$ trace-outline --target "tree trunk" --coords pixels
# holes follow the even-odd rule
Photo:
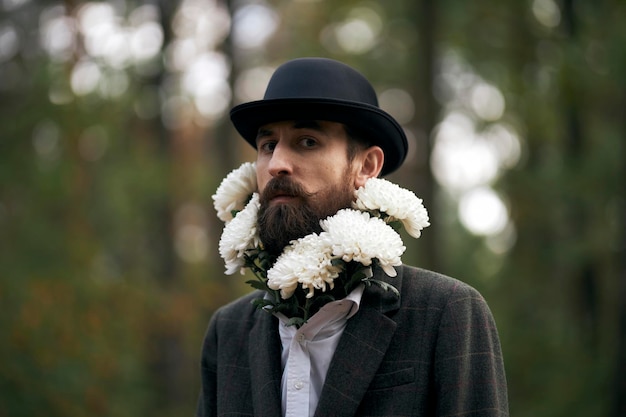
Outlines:
[[[431,136],[437,121],[439,107],[434,97],[433,90],[436,62],[436,50],[438,7],[436,2],[428,0],[422,0],[411,3],[414,7],[411,11],[417,21],[418,35],[418,49],[413,52],[416,77],[412,92],[416,105],[416,127],[415,127],[418,157],[423,162],[415,164],[415,168],[411,173],[410,186],[423,201],[431,216],[431,225],[426,229],[419,242],[425,255],[424,262],[421,266],[434,270],[442,270],[438,240],[439,231],[437,215],[436,187],[430,163],[430,157],[432,150]]]
[[[626,191],[622,188],[621,202],[622,206],[621,232],[619,250],[616,255],[619,263],[618,268],[618,281],[617,308],[618,322],[616,340],[617,352],[615,362],[614,371],[614,375],[611,411],[609,417],[621,417],[626,416],[626,210],[623,205],[626,200]],[[626,173],[624,168],[626,161],[626,146],[622,143],[622,158],[621,171],[617,174],[622,178],[626,177]],[[626,85],[622,80],[622,92],[621,109],[625,108],[626,104]],[[626,119],[622,118],[622,138],[626,140]]]

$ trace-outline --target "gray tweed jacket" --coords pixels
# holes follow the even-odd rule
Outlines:
[[[330,365],[315,415],[319,417],[338,416],[421,416],[508,417],[507,387],[500,344],[494,319],[483,297],[473,288],[457,280],[426,270],[401,265],[397,277],[390,278],[377,269],[375,278],[388,282],[400,290],[400,297],[373,285],[366,288],[358,313],[349,320]],[[201,365],[202,387],[197,409],[197,417],[214,416],[281,416],[281,347],[277,321],[273,316],[252,306],[250,301],[263,295],[256,291],[216,311],[212,318],[203,344]]]

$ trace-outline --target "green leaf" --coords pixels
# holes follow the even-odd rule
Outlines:
[[[320,295],[316,296],[312,302],[311,301],[310,307],[318,306],[322,306],[330,302],[335,301],[335,297],[329,294],[323,294],[325,295]]]
[[[341,258],[335,258],[331,260],[331,265],[334,266],[342,266],[342,264],[345,264],[345,260],[344,262]]]
[[[260,298],[253,300],[252,303],[254,306],[260,309],[262,309],[269,306],[274,306],[274,303],[270,300],[268,300],[264,298]]]
[[[387,291],[391,291],[398,296],[400,295],[399,292],[394,286],[387,283],[383,281],[373,279],[369,279],[364,281],[364,282],[378,285],[380,287],[384,290]]]
[[[300,328],[304,323],[305,325],[305,321],[303,318],[299,317],[293,317],[289,319],[287,323],[287,326],[296,326],[296,328]]]
[[[249,280],[245,282],[256,289],[266,291],[268,290],[266,283],[258,280]]]
[[[388,225],[397,232],[402,229],[403,225],[401,221],[397,220],[395,221],[389,222]]]

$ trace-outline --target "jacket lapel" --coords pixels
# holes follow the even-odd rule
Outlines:
[[[281,396],[280,388],[282,371],[281,360],[281,344],[276,319],[270,314],[263,311],[258,311],[259,319],[251,330],[248,350],[251,378],[252,402],[255,416],[263,416],[274,417],[282,415]]]
[[[349,320],[332,359],[316,411],[315,417],[330,416],[354,416],[359,405],[378,369],[396,329],[396,323],[390,318],[386,314],[399,308],[400,302],[399,297],[391,291],[385,291],[375,285],[367,287],[362,299],[359,311],[354,317]],[[396,277],[390,279],[378,268],[374,278],[389,283],[397,288],[401,288],[401,267]]]

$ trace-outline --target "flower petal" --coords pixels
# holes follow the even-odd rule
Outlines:
[[[346,262],[357,262],[368,267],[375,258],[383,268],[401,265],[401,256],[406,249],[398,233],[381,219],[376,217],[371,217],[368,213],[350,209],[339,210],[335,215],[320,222],[322,228],[327,234],[332,246],[332,255],[342,259]],[[386,268],[385,272],[390,271]]]
[[[230,222],[233,218],[232,211],[238,211],[242,210],[246,203],[254,192],[257,191],[256,170],[256,163],[245,162],[239,167],[228,174],[221,183],[212,197],[217,214],[219,219],[225,222]]]
[[[242,211],[231,221],[225,224],[218,247],[220,255],[225,260],[226,274],[232,274],[239,270],[243,273],[243,269],[245,261],[244,256],[246,250],[253,249],[260,244],[256,226],[258,210],[260,205],[258,193],[254,193],[251,199]]]
[[[353,208],[375,214],[381,212],[390,217],[385,220],[389,222],[398,220],[401,221],[408,234],[416,238],[420,237],[422,229],[430,225],[427,211],[424,207],[421,200],[412,192],[386,180],[381,178],[370,178],[365,184],[356,191],[356,199],[353,204]]]

